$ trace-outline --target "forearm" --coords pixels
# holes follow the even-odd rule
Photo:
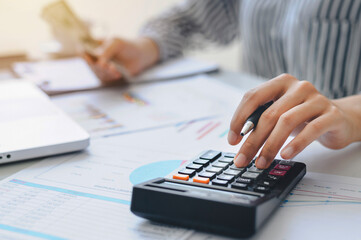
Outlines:
[[[238,32],[239,6],[238,8],[239,1],[235,0],[224,1],[202,0],[188,0],[181,3],[168,10],[156,18],[148,22],[141,31],[140,35],[152,39],[156,42],[159,49],[160,60],[164,60],[181,55],[186,48],[198,47],[205,42],[205,40],[222,44],[227,44],[236,38]]]
[[[139,47],[143,57],[141,58],[142,64],[141,62],[142,68],[143,69],[145,69],[152,66],[157,63],[160,59],[160,54],[159,47],[155,41],[153,39],[145,37],[141,37],[137,39],[135,43]]]
[[[352,124],[353,127],[352,132],[354,133],[352,139],[353,142],[357,141],[361,141],[361,95],[353,95],[355,96],[351,96],[334,100],[333,101],[334,104],[340,108],[349,119]]]

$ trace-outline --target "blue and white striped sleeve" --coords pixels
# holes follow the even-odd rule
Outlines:
[[[148,37],[154,40],[158,45],[160,52],[160,59],[164,60],[181,55],[185,49],[190,48],[199,47],[207,41],[225,45],[233,41],[237,37],[239,29],[239,1],[235,0],[213,1],[215,0],[188,0],[180,3],[165,12],[159,16],[149,21],[142,29],[140,35],[144,37]]]

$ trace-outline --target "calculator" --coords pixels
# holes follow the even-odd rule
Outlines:
[[[275,159],[268,169],[262,170],[255,167],[255,158],[246,168],[239,168],[234,165],[233,160],[236,154],[211,150],[203,152],[195,158],[187,162],[168,176],[151,180],[134,186],[132,194],[131,210],[134,214],[151,220],[234,237],[249,237],[253,235],[281,204],[290,192],[306,173],[306,164],[287,160],[279,160]]]

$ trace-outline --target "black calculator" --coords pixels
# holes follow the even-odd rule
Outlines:
[[[285,160],[279,160],[275,159],[269,168],[264,170],[257,169],[255,165],[255,158],[246,168],[237,168],[233,163],[234,153],[223,152],[212,150],[208,150],[184,164],[178,169],[165,178],[157,178],[134,186],[132,195],[131,210],[136,215],[156,221],[234,237],[250,237],[259,229],[272,212],[276,210],[295,186],[306,173],[306,165],[303,163]]]

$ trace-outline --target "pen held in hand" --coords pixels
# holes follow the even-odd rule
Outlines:
[[[129,82],[131,80],[131,76],[127,69],[120,64],[114,61],[110,61],[120,73],[124,79],[125,81]],[[93,61],[97,61],[98,58],[94,52],[88,49],[86,49],[85,52],[88,56],[92,58]]]
[[[259,119],[264,111],[270,107],[273,103],[273,101],[271,101],[257,108],[256,111],[254,111],[246,121],[241,131],[241,136],[244,136],[257,126]]]

